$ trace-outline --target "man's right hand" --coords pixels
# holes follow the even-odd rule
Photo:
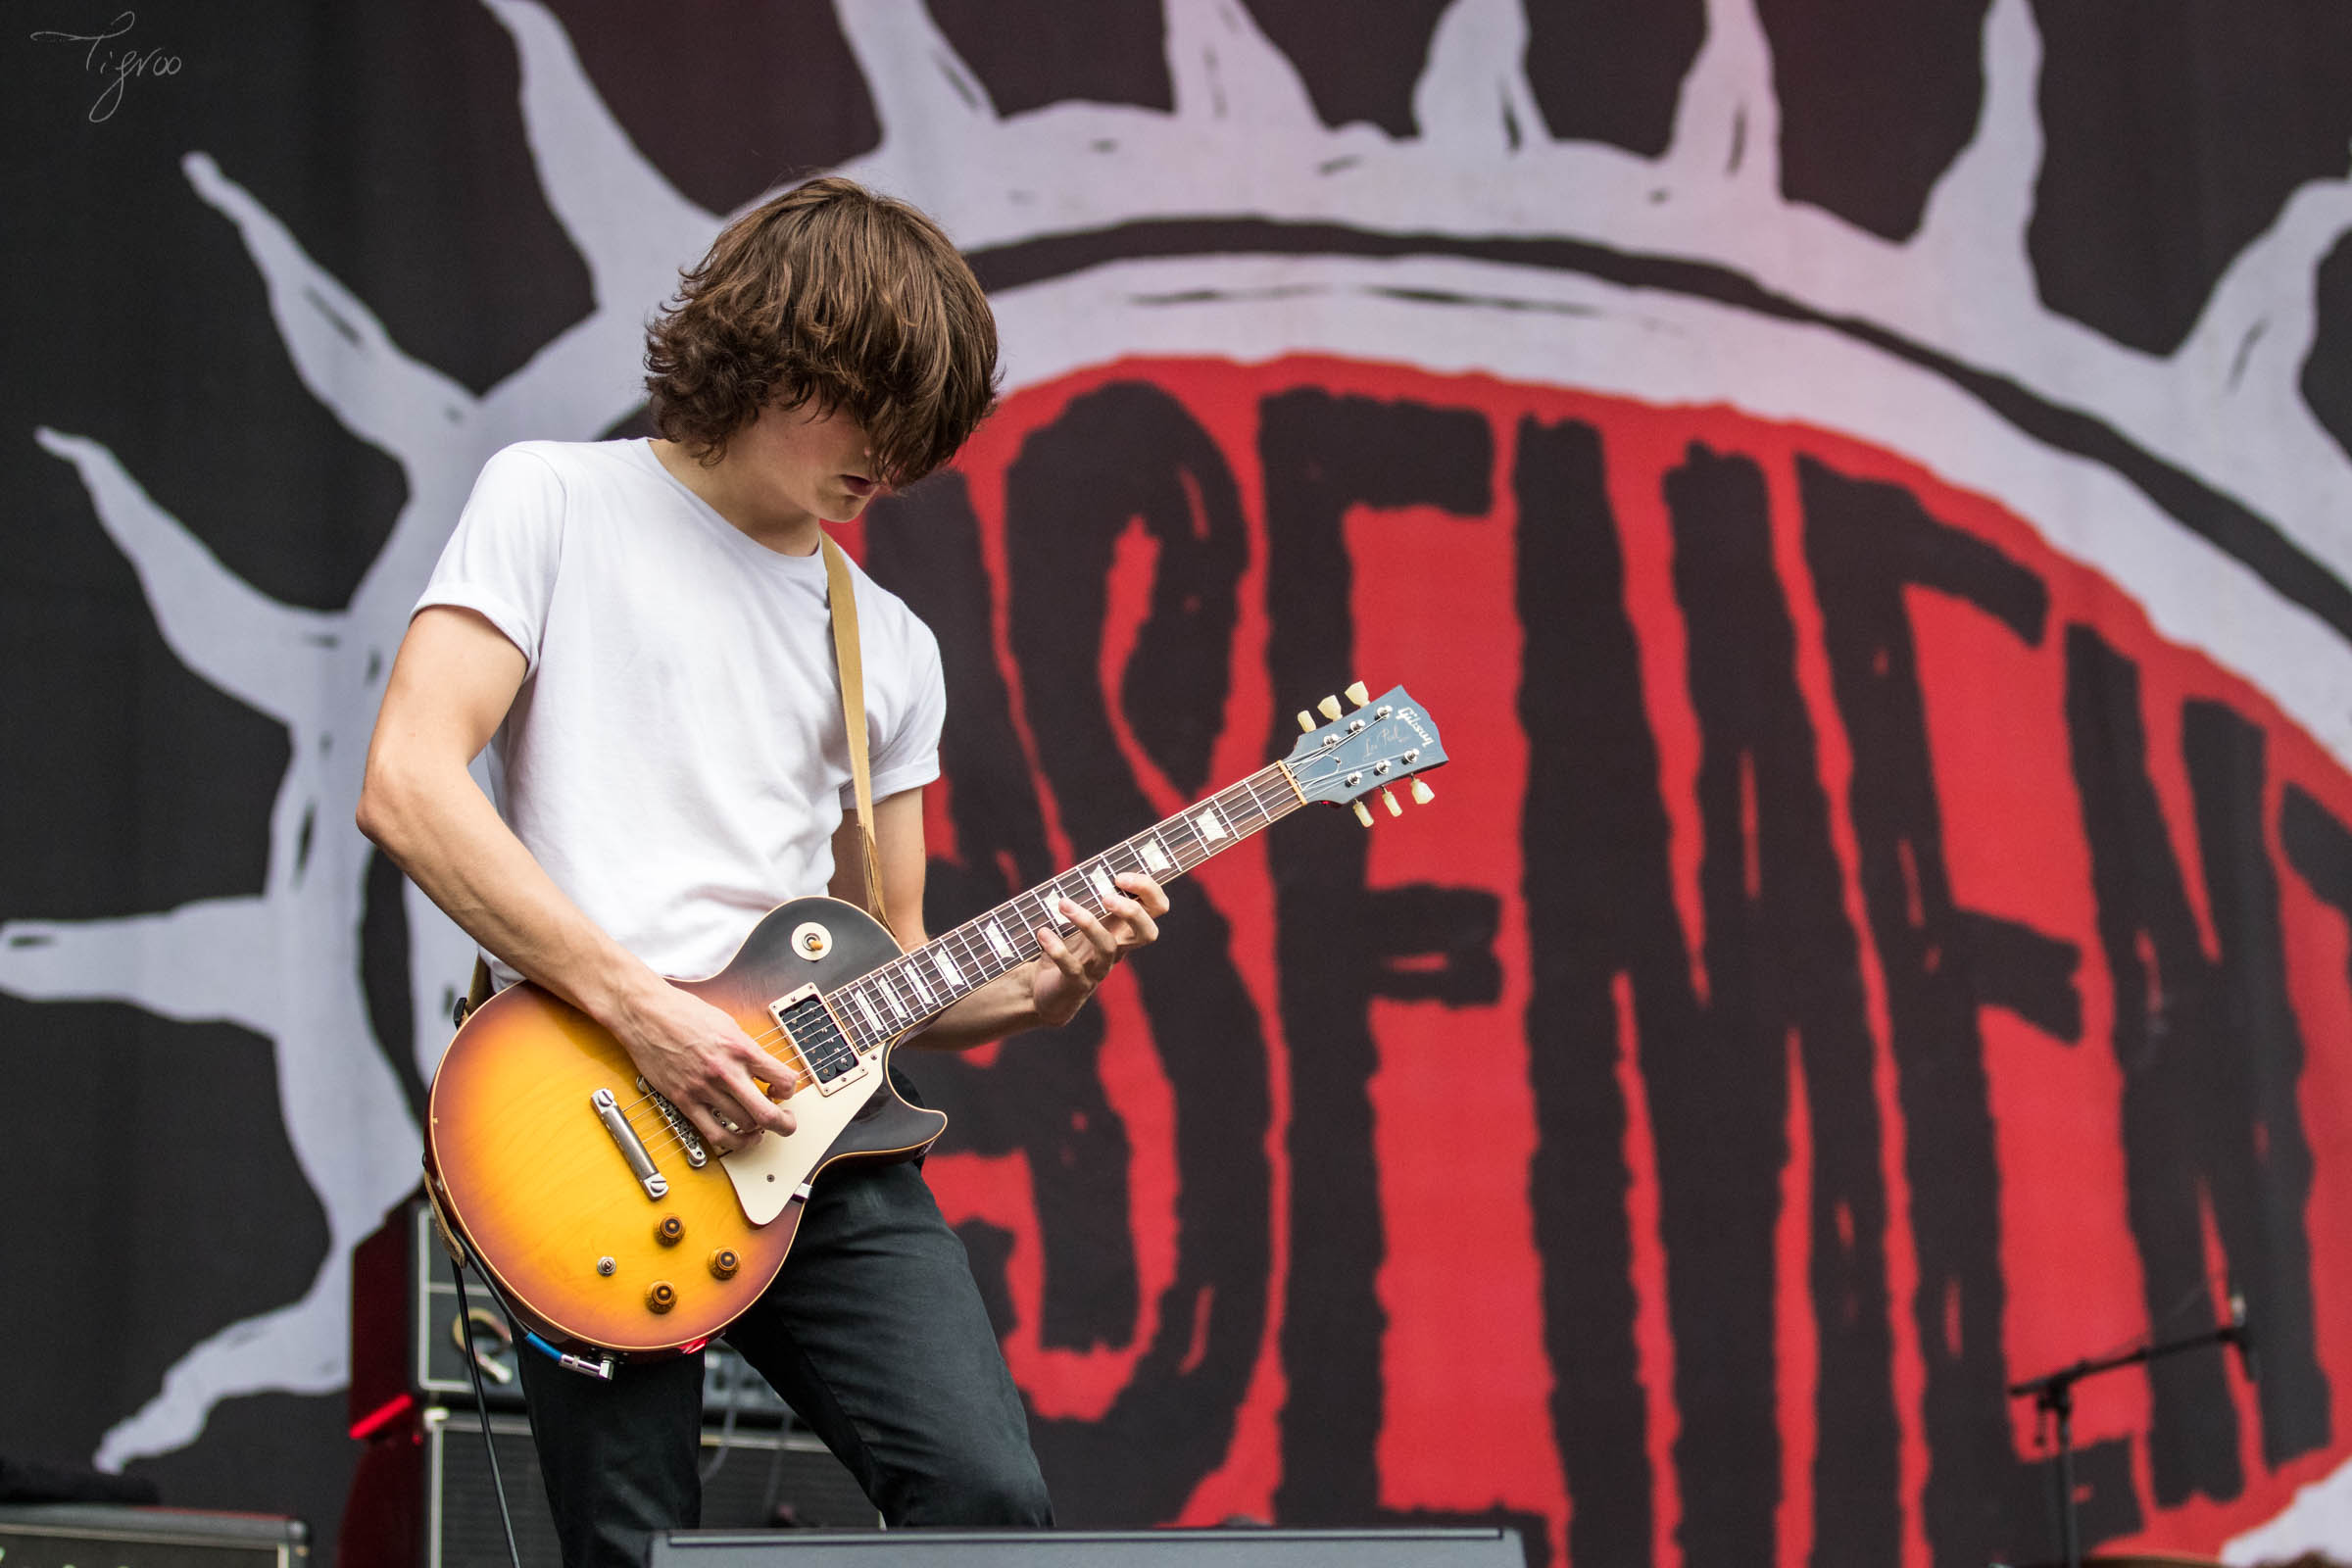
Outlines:
[[[782,1062],[757,1045],[727,1013],[685,991],[649,975],[650,984],[633,989],[616,1003],[612,1016],[603,1020],[627,1051],[646,1080],[691,1120],[704,1141],[725,1153],[752,1144],[762,1130],[788,1135],[797,1126],[793,1111],[776,1102],[790,1095],[792,1087]]]

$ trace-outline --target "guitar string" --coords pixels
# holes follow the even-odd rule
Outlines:
[[[1188,846],[1179,838],[1177,856],[1190,858],[1187,850],[1199,854],[1190,866],[1174,858],[1166,879],[1171,880],[1219,853],[1196,825],[1200,807],[1226,806],[1219,819],[1228,823],[1227,834],[1237,842],[1260,830],[1287,812],[1270,810],[1258,793],[1259,786],[1274,769],[1267,768],[1221,791],[1197,807],[1110,849],[998,908],[966,922],[921,948],[850,982],[832,996],[847,998],[856,987],[880,978],[886,983],[893,977],[884,971],[909,967],[933,950],[949,951],[951,944],[962,953],[965,964],[985,974],[995,955],[978,952],[977,930],[995,919],[1002,935],[1002,914],[1022,897],[1035,897],[1043,909],[1046,887],[1097,916],[1107,914],[1107,907],[1090,907],[1100,902],[1100,889],[1093,884],[1092,873],[1096,867],[1114,875],[1148,868],[1137,846],[1142,839],[1155,837],[1174,838],[1178,832],[1192,841]],[[659,1134],[648,1146],[649,1154],[684,1147],[690,1134],[699,1139],[690,1124],[681,1129],[649,1094],[625,1108],[629,1123],[643,1141],[645,1131],[656,1130]],[[818,1081],[808,1064],[808,1053],[781,1024],[753,1038],[776,1060],[786,1060],[768,1046],[780,1038],[801,1059],[802,1064],[791,1080],[795,1094]],[[1032,956],[1026,950],[1035,949],[1035,956],[1043,954],[1042,944],[1035,943],[1033,928],[1023,927],[1014,962],[977,982],[964,981],[960,986],[942,987],[952,998],[945,1005],[934,1004],[939,1011],[960,1000],[956,991],[968,995]],[[875,1040],[846,1013],[827,1009],[827,1021],[845,1025],[842,1043],[849,1044],[858,1055],[869,1054],[897,1035]],[[1238,815],[1229,797],[1238,793],[1248,796],[1249,815],[1256,819],[1244,825],[1232,819]],[[649,1121],[641,1128],[633,1112],[647,1105],[653,1106]],[[1080,885],[1077,891],[1062,887],[1062,882],[1075,878]],[[1121,868],[1116,861],[1119,856],[1134,863]],[[902,1001],[897,1010],[904,1014],[911,1013]],[[1098,896],[1093,900],[1083,896],[1090,891]],[[918,1021],[928,1021],[926,1016],[916,1014]],[[1296,806],[1296,796],[1285,805]],[[952,971],[961,975],[960,966]]]
[[[1044,909],[1044,892],[1047,888],[1099,917],[1109,911],[1093,906],[1100,903],[1100,890],[1094,886],[1090,872],[1097,867],[1115,876],[1127,870],[1149,870],[1137,846],[1142,839],[1157,837],[1178,845],[1163,880],[1171,881],[1221,852],[1197,825],[1202,808],[1224,806],[1217,817],[1234,844],[1265,828],[1299,804],[1295,793],[1281,803],[1285,809],[1271,810],[1259,796],[1259,785],[1279,781],[1279,769],[1270,766],[1234,784],[1140,835],[1120,843],[1076,867],[961,925],[934,941],[853,980],[832,996],[847,997],[855,988],[878,979],[887,984],[896,977],[891,971],[909,969],[928,953],[954,942],[963,953],[966,964],[984,973],[992,966],[993,954],[980,954],[974,961],[979,940],[973,933],[995,919],[1002,934],[1002,913],[1024,898],[1034,898]],[[967,995],[1023,962],[1044,955],[1042,945],[1035,941],[1033,928],[1022,925],[1015,959],[978,982],[965,981],[960,987],[943,987],[952,997],[945,1004],[934,1003],[928,1012],[916,1013],[901,1001],[896,1010],[916,1020],[906,1029],[877,1040],[858,1027],[853,1017],[827,1009],[827,1021],[842,1025],[843,1040],[860,1056],[871,1053],[961,1000],[954,991]],[[686,1127],[679,1128],[649,1093],[623,1110],[631,1127],[644,1142],[647,1130],[658,1134],[647,1146],[649,1154],[665,1153],[684,1147],[690,1134],[700,1140],[688,1117]],[[802,1066],[792,1080],[795,1094],[817,1082],[808,1063],[808,1053],[781,1024],[752,1038],[774,1059],[786,1060],[768,1046],[779,1039],[801,1057]],[[1237,794],[1247,795],[1249,816],[1256,820],[1241,821],[1229,797]],[[641,1128],[634,1112],[649,1105],[653,1107],[649,1121]],[[1134,864],[1121,869],[1113,858],[1123,856]],[[1074,891],[1061,885],[1074,877],[1080,886]]]
[[[912,1020],[906,1028],[874,1038],[844,1010],[828,1007],[824,1015],[858,1056],[865,1056],[916,1029],[978,989],[1046,954],[1032,927],[1023,922],[1006,942],[1016,955],[1009,963],[980,945],[979,930],[994,922],[1003,935],[1004,913],[1028,898],[1045,909],[1046,889],[1100,918],[1109,913],[1090,873],[1098,867],[1112,876],[1138,870],[1168,883],[1280,819],[1300,803],[1296,793],[1281,777],[1278,764],[1271,764],[1086,861],[851,981],[828,997],[848,998],[856,988],[878,982],[892,987],[896,1012]],[[965,962],[952,967],[959,976],[972,969],[986,978],[939,988],[951,997],[918,1012],[896,994],[895,982],[933,950],[946,951],[954,942]],[[685,1148],[688,1136],[701,1137],[681,1110],[686,1127],[678,1128],[651,1092],[622,1108],[624,1119],[652,1155]],[[802,1059],[791,1083],[795,1095],[818,1083],[805,1048],[780,1024],[750,1037],[773,1060],[787,1061],[771,1045],[780,1042]],[[1152,873],[1138,845],[1145,839],[1160,839],[1163,852],[1175,845],[1167,871]],[[1214,808],[1227,843],[1214,844],[1199,824],[1201,813]],[[1277,808],[1270,808],[1258,793],[1261,785],[1276,788]],[[1247,797],[1247,819],[1228,798],[1239,794]],[[651,1106],[650,1118],[640,1127],[637,1112]],[[1120,868],[1112,858],[1121,855],[1134,863]],[[1055,928],[1063,923],[1057,907],[1051,907]],[[1076,891],[1061,885],[1075,878]],[[919,1001],[922,981],[913,978]]]

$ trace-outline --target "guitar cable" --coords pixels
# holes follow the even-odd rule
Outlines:
[[[466,1360],[476,1396],[481,1431],[501,1518],[514,1568],[522,1568],[521,1561],[491,1429],[490,1414],[479,1357],[473,1343],[474,1326],[465,1281],[466,1259],[455,1258],[452,1271],[460,1299],[461,1321],[465,1325]]]

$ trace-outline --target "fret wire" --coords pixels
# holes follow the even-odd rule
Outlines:
[[[992,976],[993,955],[975,944],[978,933],[960,926],[950,930],[938,939],[941,945],[949,947],[957,970],[964,977],[958,988],[963,995],[968,995]]]
[[[1257,791],[1257,781],[1254,776],[1240,782],[1236,787],[1246,794],[1252,813],[1258,817],[1258,826],[1261,827],[1272,820]]]
[[[888,1031],[889,1013],[870,993],[869,977],[861,977],[844,990],[851,994],[851,1002],[870,1049],[879,1047],[891,1037]],[[867,1022],[869,1011],[873,1022]],[[886,1031],[876,1035],[875,1030]]]
[[[861,1053],[871,1049],[872,1042],[868,1041],[863,1031],[862,1020],[855,1013],[854,983],[834,995],[831,999],[834,1010],[841,1019],[855,1046]]]
[[[926,1018],[936,1014],[938,1009],[933,993],[912,956],[904,956],[900,961],[912,995],[919,1004],[918,1014]]]
[[[1287,786],[1276,794],[1282,809],[1270,809],[1259,793],[1261,785],[1280,783],[1270,767],[1236,782],[1176,814],[988,910],[870,973],[860,983],[881,987],[902,1000],[901,1012],[922,1023],[943,1009],[923,1004],[918,984],[950,1005],[987,982],[1044,955],[1033,933],[1040,917],[1058,935],[1063,935],[1064,917],[1049,904],[1065,898],[1100,917],[1106,910],[1086,869],[1098,863],[1111,878],[1131,869],[1167,881],[1197,868],[1231,844],[1256,833],[1300,804]],[[1167,872],[1152,872],[1139,846],[1147,839],[1155,841],[1171,863]],[[1226,830],[1222,842],[1209,840],[1197,819],[1202,809],[1213,810]],[[946,953],[963,981],[951,987],[930,960],[933,951]],[[994,921],[1015,956],[1007,962],[987,938],[984,928]]]
[[[985,968],[981,956],[974,952],[968,938],[963,935],[964,928],[958,926],[936,939],[934,945],[947,951],[958,973],[964,977],[957,988],[965,996],[977,988],[971,977]]]
[[[899,990],[889,977],[889,966],[885,964],[868,975],[872,983],[872,992],[882,1007],[882,1017],[892,1025],[892,1034],[904,1034],[909,1025],[906,1004],[899,999]]]
[[[905,959],[913,978],[933,1000],[927,1009],[935,1016],[954,1001],[934,959],[936,944],[927,943],[907,953]]]
[[[892,961],[884,971],[900,1001],[902,1013],[918,1025],[928,1016],[920,999],[920,993],[915,989],[903,957]]]
[[[978,967],[992,977],[1001,971],[1002,959],[986,937],[985,929],[981,920],[966,921],[957,931],[965,934],[963,939],[973,955]]]
[[[922,946],[922,972],[931,982],[931,991],[950,1006],[964,999],[964,983],[960,980],[951,980],[939,967],[940,959],[948,959],[948,966],[961,977],[965,967],[955,961],[955,955],[944,939],[935,937]]]
[[[917,952],[923,958],[923,967],[935,984],[935,989],[951,1003],[961,998],[962,990],[960,982],[950,982],[941,971],[939,959],[944,956],[958,976],[963,972],[963,965],[956,961],[957,955],[948,946],[947,935],[933,939]]]
[[[1209,858],[1210,853],[1197,823],[1189,811],[1169,820],[1183,836],[1178,842],[1177,858],[1184,869],[1190,870]],[[1189,849],[1183,843],[1187,838],[1191,841]]]
[[[919,1026],[919,1011],[897,970],[897,959],[878,973],[878,977],[889,999],[894,1016],[900,1020],[902,1030]]]
[[[1246,783],[1244,787],[1246,789],[1251,814],[1256,819],[1248,832],[1254,833],[1270,823],[1273,819],[1266,809],[1253,785]]]

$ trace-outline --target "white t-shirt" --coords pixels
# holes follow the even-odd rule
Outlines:
[[[831,836],[854,802],[822,556],[786,557],[753,542],[670,474],[643,440],[573,444],[532,440],[503,449],[485,466],[417,607],[458,606],[481,613],[526,656],[527,675],[489,750],[493,801],[523,844],[584,913],[661,974],[696,979],[721,967],[761,913],[789,898],[824,892],[832,873]],[[933,781],[946,699],[937,643],[920,619],[854,565],[875,799]],[[494,963],[501,985],[515,976]]]

